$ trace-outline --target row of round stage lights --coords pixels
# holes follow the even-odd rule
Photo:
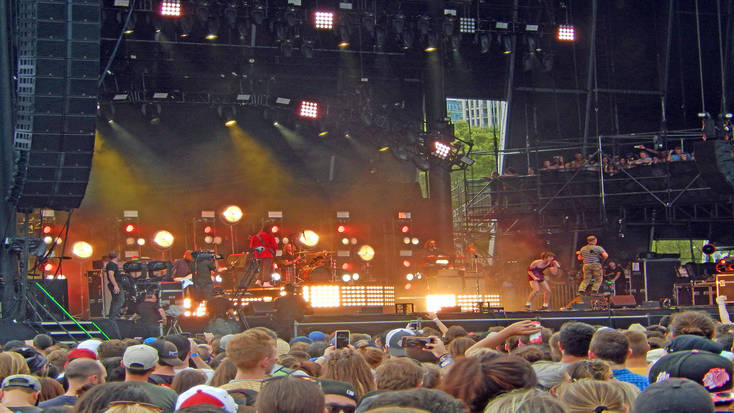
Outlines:
[[[163,230],[159,230],[153,234],[152,241],[155,246],[163,249],[167,249],[171,247],[175,239],[173,235],[169,231]],[[136,244],[141,247],[147,244],[146,239],[141,237],[137,239],[133,237],[126,237],[126,244],[130,246]],[[134,224],[127,224],[124,229],[126,233],[130,234],[136,231]]]

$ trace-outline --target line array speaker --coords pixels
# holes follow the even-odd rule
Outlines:
[[[728,140],[714,140],[712,141],[698,142],[695,146],[695,159],[698,170],[706,183],[714,190],[727,194],[734,193],[734,145]]]
[[[19,0],[21,12],[18,16],[18,40],[23,42],[18,52],[18,109],[14,147],[21,153],[15,182],[19,192],[17,209],[46,208],[65,210],[79,207],[87,187],[94,147],[97,94],[97,79],[99,74],[100,2],[96,0]]]

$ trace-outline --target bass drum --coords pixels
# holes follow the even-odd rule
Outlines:
[[[325,266],[318,266],[313,268],[309,267],[304,268],[301,278],[305,281],[311,283],[332,283],[332,276],[331,272],[329,268]]]

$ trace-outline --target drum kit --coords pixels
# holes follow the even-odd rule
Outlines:
[[[332,281],[334,266],[335,262],[333,258],[334,251],[317,251],[313,252],[299,252],[294,260],[288,261],[283,260],[278,264],[287,271],[291,277],[291,281],[298,283],[307,281],[312,282],[328,282]]]

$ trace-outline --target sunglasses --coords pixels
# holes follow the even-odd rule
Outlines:
[[[344,405],[333,403],[329,403],[325,406],[328,413],[354,413],[356,408],[356,406],[350,405]]]
[[[116,401],[109,403],[108,407],[123,406],[128,406],[139,407],[143,409],[146,409],[150,411],[155,413],[159,413],[163,411],[163,409],[159,407],[149,403],[132,401]]]

